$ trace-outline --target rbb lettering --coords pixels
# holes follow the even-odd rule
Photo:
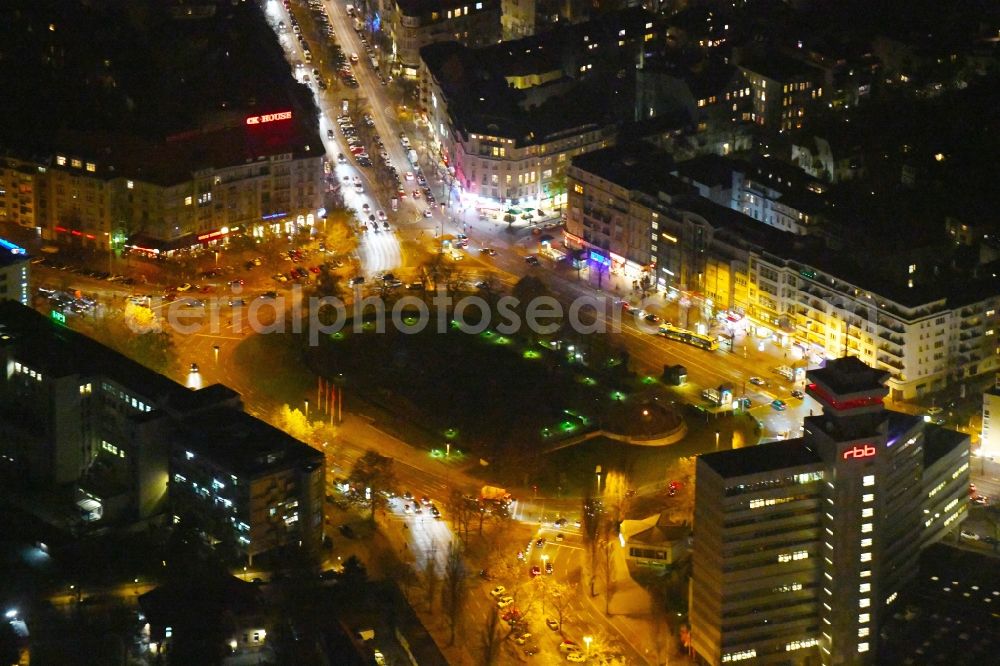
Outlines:
[[[842,455],[843,459],[845,460],[857,458],[864,458],[876,456],[876,450],[875,446],[869,444],[853,446],[852,448],[844,451]]]

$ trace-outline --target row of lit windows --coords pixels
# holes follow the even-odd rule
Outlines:
[[[42,375],[41,373],[31,369],[24,365],[18,362],[14,362],[14,371],[32,378],[38,381],[42,381]]]
[[[69,160],[70,164],[74,168],[83,168],[83,162],[76,158]],[[64,156],[56,156],[56,162],[58,166],[65,166],[67,163],[67,158]],[[96,172],[96,164],[91,162],[86,162],[86,171],[91,172]]]
[[[805,559],[809,557],[808,551],[801,550],[790,553],[783,553],[778,555],[778,562],[783,563]]]
[[[818,639],[811,638],[809,639],[798,640],[787,643],[785,646],[785,651],[794,651],[811,647],[818,645]]]
[[[755,509],[773,506],[793,501],[794,498],[786,497],[784,498],[774,498],[764,499],[760,498],[751,500],[749,504],[749,509]]]
[[[102,386],[102,390],[109,396],[116,397],[127,405],[141,412],[150,412],[152,407],[133,397],[109,383],[103,381]]]
[[[92,384],[90,383],[80,385],[79,390],[80,395],[92,395]]]
[[[749,649],[723,655],[721,661],[724,663],[747,660],[756,658],[757,654],[755,649]]]

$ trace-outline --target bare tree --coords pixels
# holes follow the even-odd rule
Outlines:
[[[446,503],[446,508],[452,522],[455,534],[461,537],[466,544],[468,543],[470,525],[473,519],[479,511],[478,504],[474,498],[467,497],[460,489],[453,489]]]
[[[557,620],[560,632],[564,622],[567,618],[568,613],[571,606],[578,594],[578,586],[574,584],[558,582],[550,579],[546,589],[545,608]]]
[[[362,486],[366,495],[370,495],[367,499],[370,503],[372,523],[374,522],[376,511],[386,505],[387,499],[384,493],[395,489],[396,479],[393,467],[393,459],[382,455],[373,450],[368,450],[363,456],[356,461],[349,478],[351,482]]]
[[[498,607],[494,604],[490,604],[489,610],[487,611],[486,618],[481,637],[482,658],[481,662],[483,666],[493,666],[498,657],[501,644],[504,639],[501,632],[500,611]]]
[[[444,568],[444,573],[442,595],[443,608],[448,618],[450,631],[450,640],[449,645],[454,645],[457,628],[462,616],[467,595],[467,588],[466,584],[467,572],[465,564],[463,548],[456,538],[450,542]]]
[[[590,592],[591,596],[596,596],[595,585],[597,558],[597,549],[601,524],[603,517],[603,507],[600,498],[586,497],[583,502],[582,519],[582,532],[583,542],[586,548],[587,556]]]
[[[437,592],[439,580],[437,563],[431,552],[427,557],[424,566],[422,574],[422,580],[426,595],[426,599],[428,606],[428,611],[433,613],[433,603]]]

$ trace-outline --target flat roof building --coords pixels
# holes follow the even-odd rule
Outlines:
[[[81,522],[123,526],[171,515],[193,520],[212,542],[232,547],[234,556],[246,558],[288,544],[314,549],[322,541],[323,453],[243,412],[239,394],[219,383],[194,391],[17,302],[0,302],[0,476],[9,487],[24,498],[73,490],[76,508],[44,517],[67,529]]]
[[[888,373],[867,366],[854,357],[844,357],[808,373],[807,392],[823,406],[823,415],[807,417],[802,438],[699,456],[697,463],[691,603],[692,640],[695,650],[706,663],[715,665],[749,660],[764,664],[873,664],[881,629],[901,589],[916,577],[919,551],[956,529],[968,511],[969,437],[928,424],[920,417],[889,411],[884,406]]]

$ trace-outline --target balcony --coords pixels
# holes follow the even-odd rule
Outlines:
[[[902,336],[889,333],[880,330],[877,336],[892,343],[898,346],[904,346],[905,340]]]
[[[900,348],[896,347],[892,347],[883,344],[878,346],[878,350],[887,354],[890,354],[895,357],[903,357],[903,352]]]
[[[904,366],[903,362],[881,354],[878,357],[878,361],[890,367],[900,371],[904,370]]]

